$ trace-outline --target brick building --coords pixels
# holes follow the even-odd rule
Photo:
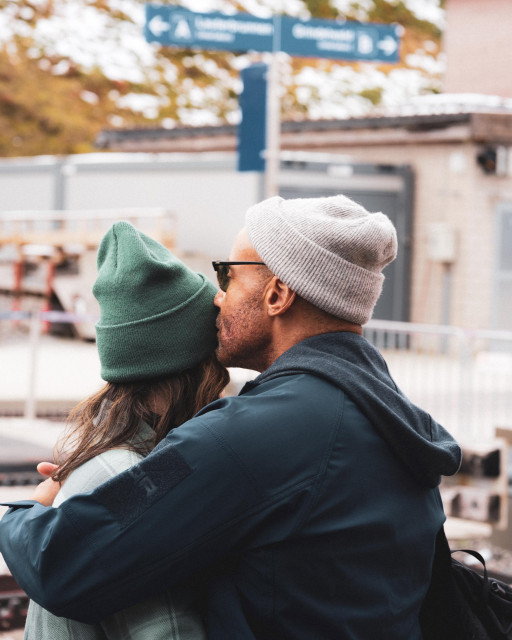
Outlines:
[[[510,70],[512,66],[512,49],[510,45],[512,38],[512,8],[508,0],[486,0],[484,3],[478,0],[445,0],[447,26],[443,40],[443,48],[447,62],[443,88],[446,93],[463,93],[472,92],[512,97],[512,83],[510,77]]]

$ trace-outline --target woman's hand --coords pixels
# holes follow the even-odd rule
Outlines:
[[[50,477],[58,467],[58,465],[48,462],[40,462],[37,466],[37,471],[42,475],[48,477]]]
[[[37,471],[48,478],[40,483],[36,488],[32,496],[32,499],[37,501],[46,506],[51,506],[60,488],[60,483],[57,482],[51,479],[51,474],[57,469],[57,465],[47,462],[42,462],[37,465]]]

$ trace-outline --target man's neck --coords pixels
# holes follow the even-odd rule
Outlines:
[[[315,326],[308,326],[309,323],[288,328],[287,330],[277,331],[275,336],[265,355],[265,358],[258,368],[260,372],[269,367],[273,362],[285,352],[296,344],[308,338],[328,333],[339,332],[352,332],[362,336],[362,326],[340,320],[333,318],[333,322],[320,323]]]

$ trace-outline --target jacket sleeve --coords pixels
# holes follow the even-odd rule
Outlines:
[[[93,492],[72,497],[57,508],[25,503],[8,511],[0,523],[0,549],[15,579],[31,598],[54,614],[90,623],[97,622],[119,610],[166,589],[209,565],[235,546],[271,512],[298,490],[294,483],[279,487],[269,493],[244,465],[243,458],[210,424],[209,414],[195,418],[171,432],[146,459],[102,485]],[[303,488],[303,477],[296,481]]]

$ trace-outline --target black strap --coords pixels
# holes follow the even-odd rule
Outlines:
[[[490,587],[490,580],[489,580],[485,561],[482,555],[478,552],[474,550],[466,549],[455,549],[451,550],[451,554],[458,552],[463,552],[468,554],[474,557],[482,563],[483,567],[483,572],[482,595],[487,603],[488,600]]]

